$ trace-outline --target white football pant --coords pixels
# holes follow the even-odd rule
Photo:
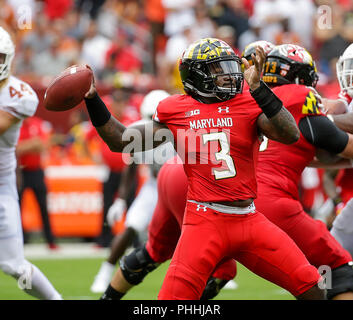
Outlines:
[[[5,273],[13,277],[18,280],[18,286],[27,293],[37,298],[49,300],[54,299],[61,299],[60,295],[38,268],[33,265],[24,258],[23,237],[18,194],[16,186],[16,174],[12,174],[0,177],[0,269]]]
[[[157,181],[152,175],[144,184],[141,189],[137,196],[134,200],[127,212],[125,224],[126,227],[130,227],[138,232],[142,232],[146,230],[151,219],[158,200]]]
[[[342,210],[340,214],[336,217],[333,223],[333,227],[332,227],[330,232],[341,245],[353,256],[353,198],[348,201],[346,205]]]

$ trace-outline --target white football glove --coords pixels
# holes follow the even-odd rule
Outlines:
[[[120,198],[117,198],[113,204],[109,209],[107,215],[107,221],[110,227],[111,226],[112,227],[115,223],[117,221],[121,219],[126,209],[126,201]]]

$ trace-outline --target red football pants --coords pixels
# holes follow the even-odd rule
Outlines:
[[[270,196],[271,190],[262,189],[257,193],[262,196],[255,200],[255,205],[258,210],[265,215],[268,219],[279,227],[289,235],[294,241],[306,256],[309,262],[318,268],[320,265],[327,265],[334,269],[353,260],[349,253],[344,249],[330,233],[325,224],[321,221],[315,220],[304,211],[300,202],[292,198]]]
[[[286,234],[258,212],[240,215],[236,214],[225,214],[208,208],[203,212],[196,203],[187,202],[181,235],[158,297],[160,299],[178,300],[187,299],[199,299],[209,278],[215,267],[225,259],[233,258],[258,275],[282,287],[290,292],[296,297],[315,285],[319,281],[320,276],[316,268],[310,264],[295,243]]]
[[[151,258],[156,262],[163,263],[172,257],[181,233],[181,227],[185,209],[187,190],[187,180],[182,164],[165,164],[161,169],[158,175],[158,201],[148,229],[148,240],[146,244],[146,248]],[[236,262],[232,259],[227,259],[216,267],[212,276],[224,280],[232,280],[236,275]]]

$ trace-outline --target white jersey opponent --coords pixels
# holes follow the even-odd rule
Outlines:
[[[11,67],[15,52],[15,46],[8,32],[0,26],[0,79],[1,83],[0,92],[0,111],[2,115],[6,114],[11,115],[7,120],[1,123],[0,146],[0,270],[16,279],[19,287],[28,294],[39,299],[47,299],[54,300],[62,298],[42,272],[34,265],[24,258],[23,237],[20,209],[16,184],[16,159],[15,152],[23,120],[27,117],[34,115],[38,105],[38,98],[36,94],[29,85],[15,77],[11,76]]]
[[[0,135],[0,176],[8,175],[15,170],[16,166],[15,148],[18,140],[22,123],[25,118],[33,115],[36,111],[39,101],[37,95],[29,85],[13,76],[10,76],[5,86],[0,89],[0,109],[9,113],[21,120],[9,128],[4,134]]]
[[[19,287],[29,294],[39,299],[43,299],[58,300],[62,298],[42,272],[34,265],[25,259],[23,247],[23,236],[21,224],[21,217],[16,184],[16,162],[15,149],[18,140],[23,119],[34,114],[38,104],[38,99],[36,94],[28,84],[10,75],[5,84],[0,90],[0,110],[9,113],[20,120],[7,129],[4,133],[0,135],[0,270],[13,277],[18,280]],[[20,279],[25,279],[26,285],[22,284]]]

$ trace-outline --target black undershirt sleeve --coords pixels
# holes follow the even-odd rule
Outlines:
[[[315,147],[323,149],[332,153],[337,154],[341,153],[345,148],[348,142],[349,137],[347,133],[343,131],[333,124],[327,117],[323,116],[308,116],[300,120],[299,124],[299,128],[302,134],[306,139],[309,142],[315,146]]]

